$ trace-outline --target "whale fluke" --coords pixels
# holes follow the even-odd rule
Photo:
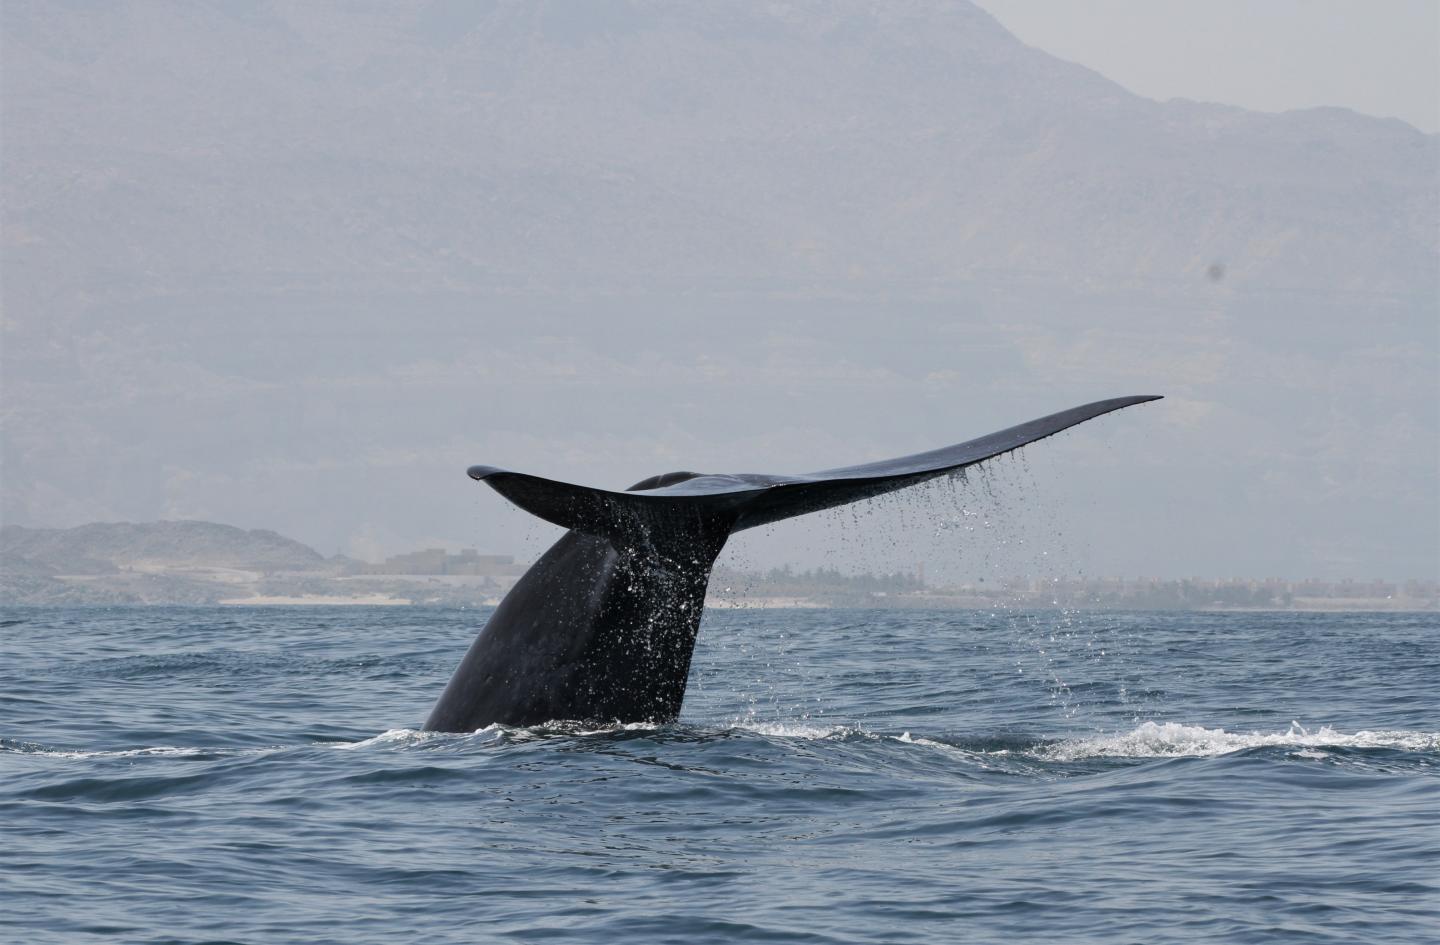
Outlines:
[[[429,730],[468,731],[493,723],[525,725],[560,719],[631,722],[672,720],[679,714],[711,566],[733,532],[885,494],[974,465],[1114,410],[1160,398],[1148,395],[1105,400],[1059,412],[956,445],[904,457],[798,475],[669,473],[643,480],[624,492],[586,487],[489,466],[471,466],[467,475],[487,484],[520,508],[569,531],[511,588],[473,644],[425,724]]]
[[[983,461],[1057,433],[1085,421],[1128,406],[1159,399],[1158,394],[1104,400],[1056,413],[952,446],[893,459],[799,475],[671,473],[645,480],[623,492],[583,486],[484,465],[472,466],[466,471],[471,478],[486,483],[517,506],[552,524],[600,537],[621,538],[640,524],[677,516],[695,515],[733,517],[732,532],[876,496],[922,482]]]

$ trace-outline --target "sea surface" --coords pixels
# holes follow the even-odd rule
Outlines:
[[[5,942],[287,942],[1248,943],[1432,943],[1440,940],[1440,634],[1436,614],[1136,613],[730,610],[707,613],[681,722],[664,726],[493,728],[458,736],[416,731],[488,611],[405,608],[6,609],[0,612],[0,934]]]

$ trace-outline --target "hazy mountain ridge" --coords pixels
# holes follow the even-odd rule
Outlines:
[[[218,523],[199,521],[162,521],[142,523],[94,523],[67,529],[0,528],[0,603],[27,605],[196,605],[253,601],[262,604],[294,600],[301,603],[408,603],[412,601],[469,606],[484,603],[515,580],[511,575],[498,582],[487,576],[449,576],[379,573],[341,555],[328,560],[303,543],[264,529],[246,530]]]
[[[67,529],[39,529],[10,525],[0,528],[0,553],[39,563],[61,574],[101,573],[132,565],[177,565],[193,567],[249,569],[264,571],[293,571],[310,570],[325,566],[325,558],[309,546],[267,530],[244,530],[228,525],[197,521],[166,521],[146,523],[94,523]]]
[[[347,6],[343,17],[318,8],[263,3],[245,20],[222,15],[223,7],[128,4],[93,9],[6,5],[8,263],[64,274],[143,273],[152,290],[207,274],[246,273],[284,285],[301,272],[423,273],[476,284],[561,270],[607,283],[654,274],[802,279],[959,278],[1005,269],[1063,281],[1111,278],[1174,280],[1219,260],[1233,263],[1232,276],[1297,287],[1417,292],[1417,262],[1435,253],[1435,139],[1400,123],[1329,108],[1267,116],[1221,106],[1142,100],[1090,71],[1024,46],[970,3],[850,3],[687,5],[641,2],[586,8],[556,2],[464,7],[420,3]]]
[[[4,4],[0,46],[3,73],[4,521],[29,525],[163,518],[283,523],[311,543],[365,557],[441,542],[516,550],[523,519],[456,515],[475,494],[461,470],[478,461],[616,487],[673,468],[805,470],[927,449],[1102,396],[1164,392],[1154,409],[1044,446],[1062,482],[1098,510],[1087,523],[1116,549],[1099,569],[1132,573],[1163,557],[1167,573],[1423,574],[1433,572],[1433,458],[1440,443],[1437,350],[1437,136],[1336,108],[1264,115],[1226,106],[1141,99],[1091,71],[1024,46],[971,3],[804,2],[765,4],[372,2],[333,5],[276,3]]]
[[[229,597],[244,597],[277,575],[319,575],[334,570],[319,553],[301,543],[267,530],[247,530],[208,521],[164,521],[143,523],[94,523],[67,529],[34,529],[11,525],[0,528],[0,601],[16,605],[212,604]]]
[[[455,569],[478,559],[431,550],[375,566],[340,556],[326,560],[308,546],[266,530],[244,530],[211,522],[94,523],[70,529],[0,528],[0,605],[42,606],[189,605],[372,605],[417,604],[466,607],[494,605],[527,568],[487,562],[484,567]],[[832,568],[798,572],[788,566],[754,574],[721,565],[712,577],[706,608],[801,607],[960,609],[1184,609],[1435,610],[1440,603],[1435,582],[1344,581],[1338,584],[1244,580],[1159,582],[1151,580],[1007,577],[990,583],[969,581],[953,586],[928,586],[920,573],[847,574]]]

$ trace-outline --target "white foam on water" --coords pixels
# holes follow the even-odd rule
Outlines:
[[[92,751],[68,750],[45,750],[41,752],[49,757],[54,757],[79,760],[102,758],[159,757],[191,757],[219,753],[210,749],[162,746],[144,748],[106,751],[102,750]]]
[[[1364,730],[1348,734],[1324,725],[1313,732],[1296,721],[1283,732],[1235,732],[1180,723],[1147,721],[1124,733],[1065,739],[1028,749],[970,750],[905,731],[899,735],[878,735],[852,725],[823,724],[807,721],[764,721],[748,718],[734,720],[720,730],[799,740],[885,739],[934,749],[982,763],[985,756],[1021,755],[1048,762],[1069,762],[1100,758],[1161,758],[1218,756],[1260,747],[1295,748],[1294,758],[1325,759],[1324,748],[1380,748],[1419,752],[1440,752],[1440,733],[1393,730]],[[598,728],[586,728],[577,723],[560,722],[521,728],[493,724],[469,733],[448,733],[396,728],[359,741],[311,743],[315,747],[343,750],[372,749],[407,749],[438,740],[461,740],[480,735],[496,735],[520,741],[558,735],[589,736],[638,731],[659,731],[663,726],[645,722],[616,724]],[[72,760],[143,758],[199,758],[257,756],[286,750],[294,746],[227,748],[156,746],[116,750],[64,750],[33,743],[0,744],[0,751]]]
[[[908,730],[898,736],[888,736],[894,740],[903,744],[923,746],[985,769],[992,769],[992,764],[987,762],[985,756],[1002,756],[1012,754],[1007,748],[993,751],[976,751],[921,736],[914,736]]]
[[[527,730],[510,729],[511,732],[524,731],[543,732],[549,734],[562,734],[586,736],[635,731],[657,731],[663,726],[652,722],[617,723],[597,728],[585,728],[579,723],[556,722],[533,727]]]
[[[350,750],[389,747],[406,747],[444,734],[410,729],[392,729],[362,740],[350,742],[321,743],[326,746],[342,750]]]
[[[748,718],[741,720],[736,720],[731,723],[731,729],[765,736],[809,740],[839,739],[851,736],[869,736],[867,732],[853,726],[825,725],[802,721],[763,721]]]
[[[513,742],[541,739],[558,735],[585,736],[612,734],[620,732],[659,730],[661,726],[648,722],[620,723],[598,727],[588,726],[584,723],[565,721],[555,721],[532,726],[510,726],[494,723],[470,732],[444,732],[409,729],[392,729],[375,736],[354,742],[324,743],[325,746],[345,750],[385,748],[405,749],[436,741],[459,741],[485,735],[498,736]]]
[[[257,756],[304,747],[313,747],[349,750],[380,747],[403,748],[439,737],[444,734],[406,729],[393,729],[369,738],[351,742],[317,742],[304,745],[282,745],[238,748],[155,746],[114,750],[74,750],[53,748],[35,743],[25,743],[18,746],[0,746],[0,750],[63,759],[80,760],[163,757],[174,758],[201,758]]]
[[[906,744],[918,745],[963,753],[968,755],[979,754],[956,746],[921,736],[913,736],[908,730],[897,736],[890,736],[896,741]],[[1009,754],[1003,750],[995,753],[1002,754]]]
[[[70,760],[116,759],[154,757],[185,758],[211,758],[217,756],[232,757],[260,755],[284,749],[275,747],[255,748],[222,748],[155,746],[130,749],[108,750],[77,750],[55,749],[39,745],[29,745],[19,748],[7,747],[1,750],[33,755]]]
[[[1326,726],[1312,732],[1295,721],[1285,732],[1234,732],[1170,722],[1162,723],[1146,721],[1127,733],[1064,740],[1035,749],[1035,756],[1047,761],[1071,761],[1110,757],[1144,758],[1216,756],[1259,747],[1291,747],[1307,750],[1297,753],[1303,758],[1321,757],[1314,750],[1329,748],[1386,748],[1410,751],[1440,751],[1440,733],[1386,730],[1343,733]]]

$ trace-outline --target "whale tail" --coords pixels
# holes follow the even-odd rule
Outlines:
[[[625,543],[655,533],[727,535],[733,532],[885,494],[971,466],[1124,407],[1159,399],[1155,394],[1103,400],[1049,415],[959,444],[909,456],[800,475],[670,473],[644,480],[625,492],[597,489],[488,466],[471,466],[467,475],[486,483],[517,506],[546,521],[574,531]]]
[[[1134,397],[1099,402],[1039,419],[951,447],[890,460],[799,475],[669,473],[642,481],[625,492],[590,488],[485,466],[471,467],[469,473],[527,511],[569,530],[510,589],[476,637],[426,722],[426,730],[471,731],[488,724],[529,725],[556,719],[667,722],[680,713],[712,565],[732,532],[887,493],[978,463],[1105,413],[1154,398]]]

